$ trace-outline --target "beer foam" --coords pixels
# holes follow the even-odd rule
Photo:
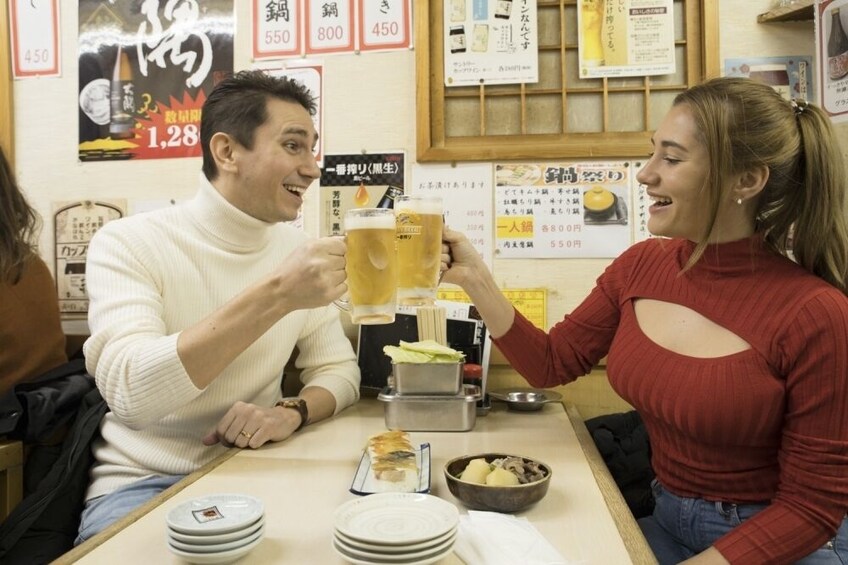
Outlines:
[[[443,208],[441,199],[436,200],[430,199],[425,200],[401,200],[399,203],[396,199],[395,207],[396,212],[410,211],[430,215],[437,215],[441,216],[443,213]]]
[[[395,229],[396,221],[394,215],[389,214],[374,216],[345,216],[344,221],[345,231],[365,229]]]

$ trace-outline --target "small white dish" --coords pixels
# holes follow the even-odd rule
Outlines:
[[[388,555],[384,558],[369,558],[369,559],[358,557],[348,552],[334,541],[333,547],[337,554],[349,563],[356,565],[428,565],[434,563],[442,559],[453,551],[453,544],[441,551],[432,553],[420,558],[403,559],[396,556]]]
[[[352,494],[363,495],[385,492],[392,486],[384,481],[378,484],[371,470],[371,460],[366,449],[364,450],[349,490]],[[419,475],[416,489],[411,492],[422,493],[428,493],[430,489],[430,475],[431,471],[430,456],[430,443],[423,443],[415,451],[416,464],[419,471]]]
[[[444,542],[452,536],[456,534],[457,530],[453,529],[440,536],[422,542],[409,544],[399,545],[372,544],[351,538],[338,531],[333,532],[336,538],[343,545],[361,550],[389,554],[393,554],[410,552],[423,550],[440,544]]]
[[[265,536],[261,536],[254,541],[240,547],[226,551],[211,553],[200,553],[183,551],[175,547],[169,543],[168,547],[171,552],[191,563],[202,564],[215,564],[230,563],[242,557],[259,545]]]
[[[334,529],[350,538],[378,545],[405,545],[427,541],[442,535],[458,526],[459,514],[456,506],[437,497],[426,494],[410,493],[378,493],[349,501],[338,508],[334,514]]]
[[[222,534],[206,535],[196,535],[186,534],[167,528],[170,538],[185,543],[195,545],[212,545],[225,543],[242,539],[254,533],[264,525],[264,517],[260,517],[258,520],[242,529]]]
[[[400,553],[377,551],[366,551],[347,544],[342,539],[337,536],[333,539],[339,549],[350,555],[364,559],[378,560],[381,559],[392,559],[396,561],[424,559],[434,554],[441,553],[454,545],[458,534],[454,530],[453,535],[444,540],[440,543],[418,550],[412,550]]]
[[[248,535],[238,539],[224,543],[210,544],[200,544],[186,543],[173,538],[173,536],[169,536],[168,543],[173,547],[185,551],[195,553],[217,553],[232,550],[252,542],[264,535],[264,524]]]
[[[171,530],[185,534],[200,535],[210,535],[221,534],[241,530],[253,523],[264,515],[264,506],[261,500],[251,496],[240,494],[215,494],[193,499],[183,503],[169,511],[166,517],[167,524]]]

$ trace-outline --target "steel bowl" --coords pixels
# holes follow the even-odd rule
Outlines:
[[[555,402],[561,402],[562,395],[552,390],[532,388],[517,388],[515,389],[502,389],[490,391],[488,394],[493,399],[505,402],[510,409],[520,411],[537,411],[542,409],[545,404]]]

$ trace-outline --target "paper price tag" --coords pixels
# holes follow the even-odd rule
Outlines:
[[[314,0],[307,0],[306,17],[307,41],[306,54],[352,51],[354,47],[353,35],[354,25],[353,0],[341,0],[331,3],[327,3]]]
[[[286,3],[266,2],[259,0],[253,0],[253,36],[254,40],[253,51],[254,59],[293,56],[300,55],[301,51],[301,4],[297,2]]]
[[[57,55],[58,47],[58,5],[56,0],[34,3],[27,0],[9,0],[11,27],[13,75],[17,78],[33,76],[56,76],[60,74]]]
[[[410,33],[410,9],[409,0],[384,0],[380,2],[367,2],[363,0],[359,0],[359,6],[360,16],[359,23],[360,49],[364,51],[382,49],[407,48],[411,46]]]

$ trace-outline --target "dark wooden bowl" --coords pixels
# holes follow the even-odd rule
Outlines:
[[[541,500],[546,494],[549,488],[552,471],[550,467],[542,462],[525,457],[498,453],[486,453],[459,457],[449,460],[444,469],[445,478],[450,492],[466,506],[471,509],[509,513],[525,509]],[[544,478],[531,483],[512,486],[492,486],[462,481],[458,477],[472,459],[482,458],[489,462],[504,457],[519,457],[525,461],[532,461],[538,464],[545,474]]]

